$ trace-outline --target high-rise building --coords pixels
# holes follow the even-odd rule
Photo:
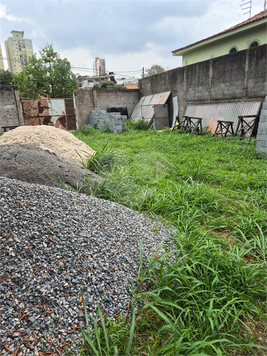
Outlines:
[[[0,45],[0,70],[4,70],[4,66],[3,57],[2,53],[1,44]]]
[[[105,75],[106,73],[105,59],[100,59],[99,57],[95,57],[94,67],[94,71],[96,76],[101,75]]]
[[[32,56],[33,52],[32,44],[32,40],[28,39],[24,39],[24,31],[16,31],[12,30],[12,37],[10,37],[5,41],[5,45],[8,64],[9,69],[13,74],[23,71],[24,65],[27,61],[30,56]]]

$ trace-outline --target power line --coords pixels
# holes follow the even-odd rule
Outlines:
[[[116,75],[129,78],[133,78],[133,80],[135,76],[143,74],[142,73],[142,69],[133,69],[133,68],[130,70],[122,69],[118,71],[119,72],[112,70],[106,72],[113,72],[115,76]],[[71,65],[71,69],[77,71],[90,72],[90,74],[95,72],[94,68],[88,67],[79,66]],[[2,57],[3,60],[13,61],[14,62],[19,62],[21,65],[21,63],[20,59],[14,58]]]

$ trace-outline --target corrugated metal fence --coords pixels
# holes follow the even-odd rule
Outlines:
[[[67,130],[72,130],[76,129],[76,120],[74,107],[73,103],[73,99],[21,99],[22,110],[25,124],[30,126],[41,125],[48,125]]]

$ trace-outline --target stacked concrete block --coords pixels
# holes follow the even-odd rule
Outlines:
[[[256,152],[260,153],[264,153],[267,154],[267,96],[266,96],[261,109],[259,122],[257,135]]]
[[[127,116],[123,115],[122,115],[118,112],[108,113],[104,110],[103,110],[96,108],[95,109],[89,112],[89,119],[90,125],[98,129],[103,129],[107,128],[111,130],[114,133],[120,133],[126,130],[126,124]]]

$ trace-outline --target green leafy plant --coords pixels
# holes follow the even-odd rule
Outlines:
[[[135,122],[134,122],[130,120],[127,121],[127,129],[134,130],[144,130],[146,131],[150,129],[150,126],[148,122],[144,120],[140,120],[142,119],[139,120]]]
[[[8,70],[1,69],[0,72],[0,85],[12,85],[12,81],[14,74],[12,73]]]
[[[22,72],[18,73],[13,76],[12,83],[18,86],[20,96],[24,98],[37,98],[41,97],[54,98],[71,98],[73,95],[73,91],[78,88],[78,82],[71,70],[71,64],[66,58],[61,59],[58,53],[53,48],[52,44],[47,44],[44,48],[39,51],[40,57],[39,59],[35,53],[30,57]]]

